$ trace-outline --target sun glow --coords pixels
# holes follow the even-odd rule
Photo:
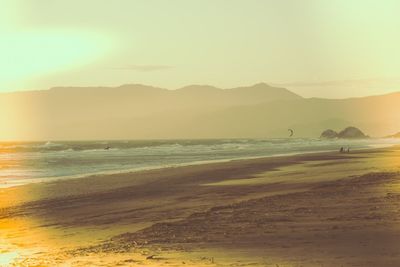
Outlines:
[[[73,69],[78,69],[106,56],[113,48],[112,39],[107,34],[86,28],[54,27],[50,24],[42,25],[38,27],[30,23],[29,16],[25,14],[24,3],[19,1],[11,2],[6,1],[5,5],[0,12],[0,32],[1,36],[0,49],[0,55],[2,60],[0,62],[0,91],[8,91],[33,89],[35,88],[27,88],[31,81],[37,79],[41,79],[50,75],[55,74]]]
[[[108,46],[106,41],[99,36],[93,35],[78,34],[66,31],[62,32],[45,31],[45,32],[30,31],[22,33],[5,34],[8,42],[0,42],[0,48],[2,59],[0,63],[0,74],[1,72],[0,83],[1,89],[7,90],[7,87],[19,80],[20,86],[23,86],[21,82],[40,76],[62,71],[93,61],[100,55],[106,51]]]

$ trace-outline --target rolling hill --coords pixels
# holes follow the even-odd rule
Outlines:
[[[229,138],[253,138],[286,137],[288,128],[294,129],[296,137],[318,137],[322,131],[328,128],[338,129],[351,125],[358,127],[371,136],[386,136],[400,130],[400,93],[385,95],[346,99],[332,99],[304,98],[285,89],[270,86],[264,83],[251,86],[228,89],[221,89],[210,86],[191,85],[175,90],[170,90],[142,85],[125,85],[118,87],[59,87],[41,91],[31,91],[0,94],[1,119],[2,123],[0,139],[37,140],[117,139],[126,139]]]

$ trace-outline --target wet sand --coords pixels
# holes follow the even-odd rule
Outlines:
[[[96,176],[86,178],[28,185],[0,190],[0,266],[12,262],[16,266],[275,266],[400,266],[400,147],[354,151],[348,155],[335,152],[246,160],[163,169],[123,174]]]

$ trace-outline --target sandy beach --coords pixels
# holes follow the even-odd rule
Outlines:
[[[0,266],[275,266],[400,266],[400,147],[353,151],[349,153],[329,152],[245,160],[161,169],[131,173],[93,176],[84,178],[32,184],[0,190]]]
[[[0,267],[289,267],[400,267],[400,34],[400,1],[325,0],[298,1],[292,0],[259,1],[203,0],[199,1],[134,0],[103,1],[95,0],[4,0],[0,9],[0,55]]]

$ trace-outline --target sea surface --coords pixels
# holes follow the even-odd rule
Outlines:
[[[179,140],[135,141],[114,141],[46,142],[25,142],[21,143],[7,142],[0,143],[0,187],[9,187],[29,183],[64,178],[64,179],[77,178],[97,174],[124,172],[183,165],[198,164],[217,161],[228,161],[228,160],[303,153],[322,151],[337,151],[342,147],[350,147],[351,150],[358,149],[389,146],[400,142],[399,140],[391,139],[347,140],[334,140],[304,139],[290,138],[286,139],[232,139],[210,140]]]

